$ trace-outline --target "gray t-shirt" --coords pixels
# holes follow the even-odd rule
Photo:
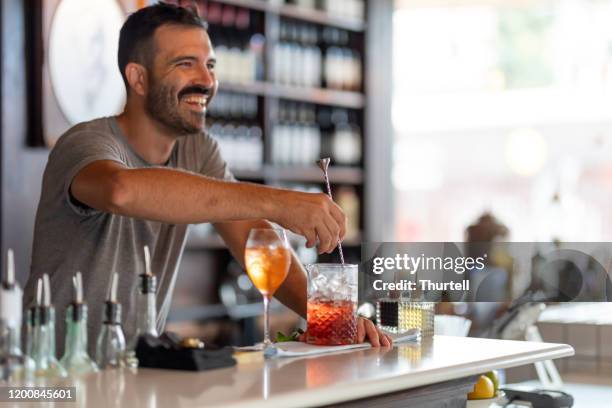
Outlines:
[[[177,225],[127,217],[100,211],[84,206],[72,197],[69,190],[73,179],[80,170],[94,161],[109,160],[118,162],[129,168],[143,168],[152,167],[131,148],[113,116],[79,124],[67,131],[58,141],[50,154],[43,178],[41,195],[36,217],[31,270],[24,292],[24,308],[32,305],[36,302],[37,280],[47,273],[50,277],[53,303],[56,309],[56,334],[58,354],[62,356],[65,332],[65,309],[73,298],[72,276],[79,270],[83,276],[84,298],[88,305],[88,348],[93,357],[97,337],[102,319],[103,306],[113,273],[119,273],[118,298],[123,307],[122,322],[127,341],[135,332],[138,276],[144,272],[143,247],[148,244],[151,252],[153,273],[157,276],[158,330],[162,331],[169,310],[178,267],[186,239],[187,225]],[[166,167],[183,170],[220,179],[235,180],[221,157],[217,143],[206,133],[179,137]]]

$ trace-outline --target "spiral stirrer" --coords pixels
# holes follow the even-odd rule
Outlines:
[[[328,156],[327,158],[321,158],[317,163],[323,172],[327,190],[327,193],[330,199],[333,201],[331,190],[328,173],[328,168],[331,160]],[[338,248],[342,266],[345,264],[344,259],[342,247],[340,240],[338,240]]]

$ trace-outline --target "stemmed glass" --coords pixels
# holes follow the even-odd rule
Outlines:
[[[263,343],[264,355],[271,356],[275,354],[276,350],[270,338],[269,329],[269,303],[273,295],[283,282],[288,274],[291,258],[291,253],[286,233],[283,229],[271,228],[266,229],[260,228],[253,228],[249,234],[245,251],[245,263],[248,275],[263,297],[264,307],[264,339]]]

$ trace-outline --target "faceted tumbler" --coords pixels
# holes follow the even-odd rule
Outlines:
[[[309,344],[324,345],[344,345],[356,343],[357,325],[357,284],[358,266],[353,264],[329,264],[319,263],[307,265],[308,279],[307,328],[306,340]]]

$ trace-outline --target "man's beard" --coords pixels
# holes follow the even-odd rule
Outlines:
[[[172,86],[162,84],[152,78],[149,84],[149,91],[145,98],[145,110],[151,117],[181,135],[198,133],[203,131],[205,122],[204,119],[205,113],[190,112],[181,112],[179,105],[179,99],[177,96],[181,92],[175,92]]]

